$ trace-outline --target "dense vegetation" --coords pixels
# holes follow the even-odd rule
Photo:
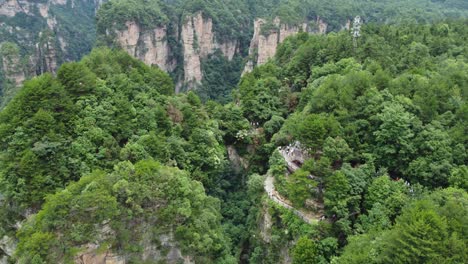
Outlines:
[[[151,68],[121,52],[100,49],[95,51],[78,63],[68,63],[61,66],[56,79],[50,75],[44,75],[27,82],[22,90],[1,113],[2,163],[1,177],[2,191],[5,201],[2,206],[2,235],[13,231],[13,215],[26,213],[28,208],[36,211],[41,208],[47,195],[65,187],[69,182],[98,169],[110,172],[121,161],[135,162],[146,159],[156,159],[162,163],[180,168],[190,172],[191,178],[203,183],[205,187],[214,187],[218,172],[225,164],[224,151],[217,123],[209,119],[198,98],[192,94],[173,97],[173,84],[169,76],[159,70]],[[68,187],[77,191],[96,180],[111,189],[96,189],[114,195],[112,187],[129,177],[120,174],[113,182],[95,179],[91,175],[79,184]],[[69,256],[46,252],[38,252],[40,257],[49,256],[47,262]],[[97,216],[107,218],[118,212],[124,212],[116,206],[116,212],[96,211]],[[39,222],[38,225],[49,226],[43,233],[29,235],[34,236],[50,235],[50,222]],[[78,240],[69,242],[76,246],[93,238],[85,234]],[[86,203],[75,196],[70,202],[59,195],[59,202]],[[156,173],[141,171],[147,177],[155,177]],[[54,198],[49,198],[44,210],[53,204]],[[132,207],[135,213],[144,213],[144,209]],[[184,201],[192,206],[203,201]],[[141,201],[140,207],[148,206],[143,196]],[[181,172],[173,171],[174,175],[188,175]],[[26,243],[25,248],[38,246]],[[120,202],[130,202],[133,198],[128,198]],[[195,191],[194,187],[180,186]],[[219,221],[218,217],[213,219],[215,225]],[[70,229],[63,232],[78,232]],[[200,185],[198,192],[204,192]],[[38,238],[37,243],[45,243]],[[135,185],[127,188],[140,188]],[[217,244],[218,251],[223,249]],[[149,164],[151,168],[159,166]],[[81,219],[92,221],[97,219]],[[214,226],[206,226],[211,230]]]
[[[110,1],[98,17],[101,22],[118,27],[109,16],[140,19],[149,23],[167,23],[179,15],[202,10],[215,21],[218,34],[226,33],[225,37],[239,37],[243,23],[249,23],[249,16],[279,16],[293,23],[304,17],[335,15],[337,23],[356,10],[366,13],[368,21],[383,22],[376,10],[385,14],[396,5],[409,6],[386,18],[387,22],[401,22],[396,25],[366,24],[357,37],[345,31],[321,35],[302,33],[287,38],[279,47],[273,59],[237,80],[242,65],[240,56],[230,62],[215,55],[202,63],[210,71],[198,96],[192,92],[174,95],[174,82],[168,74],[134,59],[123,51],[97,47],[79,62],[64,63],[55,75],[45,74],[28,81],[0,113],[0,237],[13,237],[19,242],[9,261],[21,263],[70,263],[78,255],[88,252],[117,254],[131,263],[152,263],[154,258],[164,262],[174,248],[197,263],[276,263],[289,258],[294,263],[463,263],[468,259],[468,106],[468,21],[464,19],[434,23],[401,23],[422,22],[448,16],[459,17],[467,8],[464,1],[354,1],[337,6],[344,11],[332,11],[334,0],[321,5],[316,1],[246,1],[234,9],[235,1],[150,1],[144,9],[141,1]],[[279,150],[293,144],[309,154],[298,170],[292,171]],[[294,210],[281,206],[265,193],[265,180],[273,177],[277,193],[292,203]],[[17,45],[3,45],[3,55],[21,52]],[[308,213],[314,219],[309,224],[296,211]],[[7,253],[0,249],[0,259]]]
[[[156,239],[163,240],[165,235],[173,233],[184,254],[191,254],[196,262],[207,263],[219,258],[220,263],[228,263],[230,258],[224,258],[227,240],[223,236],[220,223],[219,200],[206,195],[200,182],[190,180],[189,175],[177,169],[163,166],[153,161],[142,161],[133,166],[129,161],[117,164],[114,171],[108,175],[99,171],[81,178],[79,182],[71,184],[65,189],[48,198],[42,210],[22,228],[18,234],[20,241],[17,253],[20,263],[56,263],[62,260],[71,261],[75,253],[82,250],[79,246],[98,241],[101,248],[109,247],[118,248],[123,252],[128,252],[135,261],[142,259],[143,243],[154,243]],[[106,227],[110,227],[115,233],[103,233]],[[164,245],[161,245],[159,250],[164,251]]]
[[[403,23],[414,22],[423,23],[440,20],[448,17],[455,18],[459,18],[466,17],[466,11],[468,7],[466,1],[460,0],[444,1],[416,0],[418,1],[393,0],[373,1],[369,0],[349,1],[332,0],[330,1],[310,0],[278,1],[264,0],[262,1],[251,1],[259,3],[254,10],[263,16],[279,17],[284,21],[291,23],[302,23],[305,17],[312,20],[318,16],[325,20],[333,31],[340,30],[347,19],[351,19],[357,15],[362,16],[367,23],[375,22],[382,23]]]
[[[240,106],[237,111],[249,120],[259,124],[260,128],[236,136],[235,143],[239,148],[253,144],[256,150],[251,157],[252,171],[274,175],[278,191],[298,208],[311,211],[317,210],[309,201],[323,203],[328,221],[323,221],[310,232],[301,231],[297,236],[291,236],[289,242],[297,242],[293,252],[297,263],[431,263],[463,263],[467,256],[466,241],[467,136],[467,124],[466,103],[468,78],[467,49],[467,20],[458,22],[429,25],[381,26],[368,25],[361,30],[362,37],[354,40],[348,32],[335,33],[324,36],[301,34],[286,40],[278,49],[274,60],[256,69],[242,78],[235,100]],[[298,140],[313,156],[298,170],[287,176],[284,160],[274,148],[287,145]],[[280,240],[259,245],[251,250],[270,256],[289,241]],[[283,230],[302,230],[287,223],[283,215],[272,222]],[[330,258],[341,253],[339,248],[347,244],[342,257]],[[224,111],[238,106],[226,105]],[[443,189],[451,186],[460,189]],[[267,153],[272,153],[269,163]]]
[[[28,79],[47,71],[46,67],[44,63],[46,56],[46,49],[54,49],[53,54],[49,54],[56,60],[58,65],[67,61],[75,61],[80,59],[86,54],[90,52],[94,44],[96,36],[95,21],[96,2],[93,0],[82,0],[78,1],[66,1],[65,5],[50,4],[46,18],[36,6],[41,4],[46,5],[49,1],[30,1],[26,4],[20,3],[26,11],[17,13],[15,16],[11,17],[0,15],[0,50],[5,43],[12,43],[18,46],[18,52],[14,54],[9,53],[8,56],[14,55],[20,62],[14,72],[22,72]],[[15,87],[7,77],[12,77],[4,72],[6,65],[0,68],[0,107],[4,106],[3,104],[11,99],[16,92]],[[4,55],[0,53],[0,62]]]
[[[282,0],[264,0],[260,1],[238,0],[217,1],[197,0],[152,1],[136,0],[129,1],[119,0],[113,0],[103,5],[97,15],[98,44],[117,48],[115,30],[124,28],[127,21],[137,22],[141,30],[152,30],[156,26],[164,25],[167,29],[167,39],[171,47],[171,59],[177,62],[174,71],[170,73],[176,81],[183,79],[184,56],[179,39],[180,30],[188,17],[201,12],[203,16],[211,18],[213,22],[213,29],[218,41],[234,40],[238,43],[239,57],[231,61],[226,60],[219,52],[208,57],[202,62],[203,80],[197,92],[204,102],[208,99],[213,99],[222,103],[228,102],[231,98],[231,92],[239,80],[244,61],[241,57],[246,58],[253,32],[253,21],[258,17],[264,18],[268,21],[263,27],[262,32],[269,32],[277,27],[271,22],[278,17],[283,23],[292,25],[296,24],[309,23],[311,28],[317,27],[316,21],[319,17],[328,24],[327,31],[339,31],[345,28],[347,23],[356,16],[362,16],[365,23],[425,23],[450,18],[456,19],[468,16],[468,8],[463,0],[441,1],[420,0],[416,1],[369,1],[365,0],[353,1],[331,0],[333,1],[303,0],[286,1]],[[136,45],[145,45],[140,42]]]

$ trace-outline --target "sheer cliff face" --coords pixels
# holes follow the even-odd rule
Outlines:
[[[289,36],[299,33],[300,31],[313,33],[324,34],[327,32],[327,25],[319,16],[315,22],[316,26],[315,30],[309,27],[308,23],[304,23],[300,26],[294,25],[289,25],[281,22],[280,18],[276,18],[273,22],[275,28],[264,32],[263,27],[267,22],[263,19],[256,19],[254,23],[254,34],[252,38],[249,50],[249,59],[244,69],[244,73],[252,71],[254,66],[264,64],[275,55],[278,45],[284,41]]]
[[[193,257],[183,254],[180,248],[171,233],[157,237],[158,243],[154,243],[155,238],[151,236],[151,232],[148,230],[148,236],[142,244],[140,244],[142,249],[141,253],[133,256],[141,259],[142,260],[151,263],[163,263],[174,264],[179,263],[190,264],[194,264]],[[132,256],[131,254],[126,255],[122,255],[109,251],[102,252],[102,249],[99,253],[99,245],[95,244],[89,244],[84,247],[85,249],[74,258],[74,264],[127,264],[131,262],[129,260]]]
[[[20,0],[2,0],[0,3],[0,15],[2,16],[13,17],[17,14],[22,13],[29,15],[35,15],[34,10],[35,8],[39,9],[40,14],[44,17],[48,17],[50,5],[65,5],[67,2],[67,0],[54,0],[44,1],[40,3],[36,3],[36,1]]]
[[[156,65],[166,71],[173,71],[175,64],[170,58],[170,48],[167,39],[167,29],[165,26],[159,27],[149,30],[143,31],[136,21],[130,21],[126,23],[126,29],[116,32],[118,44],[131,55],[143,61],[149,65]]]
[[[201,67],[201,60],[207,57],[218,49],[220,49],[224,56],[231,60],[236,52],[236,42],[227,42],[223,43],[216,40],[215,34],[213,28],[213,23],[211,18],[204,18],[202,14],[200,13],[192,17],[187,17],[185,22],[182,27],[181,32],[181,36],[184,58],[184,84],[190,89],[194,89],[196,85],[200,84],[203,78],[203,75]]]
[[[4,39],[14,43],[20,47],[22,51],[18,60],[22,63],[16,69],[15,74],[10,74],[12,69],[7,69],[4,62],[1,70],[4,74],[5,78],[14,81],[18,86],[27,78],[46,72],[55,73],[60,63],[71,60],[78,60],[83,53],[90,52],[84,46],[91,48],[94,41],[94,16],[96,9],[106,0],[47,0],[43,1],[21,0],[0,0],[0,44]],[[66,28],[64,20],[76,21],[79,17],[81,30]],[[17,21],[23,21],[27,17],[31,23],[20,23]],[[82,32],[84,28],[90,32]],[[81,39],[76,39],[77,33]],[[77,51],[78,46],[83,51]],[[80,42],[78,45],[71,42]]]
[[[26,78],[20,62],[20,58],[19,55],[14,54],[10,54],[12,55],[2,57],[2,66],[4,74],[8,76],[10,80],[11,80],[17,85],[21,85],[25,79]]]
[[[193,87],[202,80],[201,61],[200,57],[201,55],[201,47],[205,48],[209,44],[204,41],[208,36],[203,35],[203,30],[209,27],[208,23],[204,29],[203,23],[203,19],[201,19],[202,24],[197,23],[197,26],[202,26],[199,28],[195,28],[194,20],[198,20],[189,17],[182,27],[181,38],[183,46],[184,62],[184,82],[189,86]],[[200,36],[200,41],[198,41],[198,33],[202,33]]]
[[[215,35],[212,18],[203,17],[202,12],[195,15],[186,17],[177,27],[180,28],[177,36],[168,36],[167,26],[158,26],[151,29],[142,29],[136,21],[128,21],[124,30],[115,31],[118,44],[131,55],[143,61],[149,65],[156,65],[162,69],[169,72],[173,71],[176,68],[178,62],[183,67],[183,76],[177,84],[177,93],[184,87],[188,89],[193,89],[202,82],[203,76],[201,61],[218,50],[228,59],[231,60],[237,52],[237,41],[218,41]],[[176,39],[179,42],[183,56],[183,61],[176,62],[175,49],[169,46],[168,41],[169,37]]]
[[[194,16],[186,18],[181,29],[181,36],[184,58],[184,85],[186,85],[188,89],[192,89],[201,83],[203,76],[203,72],[201,66],[201,61],[219,49],[228,60],[232,60],[232,59],[237,51],[237,41],[217,41],[215,34],[212,19],[203,17],[202,13],[199,13]]]
[[[176,93],[186,89],[194,89],[201,84],[203,77],[202,61],[218,50],[230,61],[239,51],[239,40],[220,40],[215,33],[213,21],[200,12],[191,16],[187,16],[178,22],[173,22],[178,29],[178,33],[168,33],[166,26],[158,26],[151,29],[142,29],[136,21],[127,21],[125,29],[115,31],[118,44],[131,55],[150,65],[156,65],[166,71],[171,72],[178,68],[182,69],[183,75],[179,76],[176,85]],[[277,18],[270,22],[260,18],[256,19],[253,24],[254,30],[249,49],[249,58],[244,69],[244,73],[249,72],[257,65],[264,64],[275,55],[277,47],[288,37],[302,31],[317,34],[325,34],[329,25],[318,16],[315,20],[296,25],[290,25]],[[177,40],[179,47],[171,47],[166,40],[170,37]],[[263,29],[269,23],[273,23],[273,28],[267,30]],[[174,55],[180,53],[180,57]],[[349,27],[348,23],[344,28]],[[171,36],[168,34],[176,34]]]
[[[25,14],[28,16],[35,17],[45,22],[46,27],[45,30],[55,31],[57,24],[56,18],[50,14],[50,9],[51,5],[65,5],[67,0],[52,0],[40,3],[36,3],[35,1],[13,0],[0,1],[0,16],[4,16],[12,18],[18,15]],[[42,36],[42,32],[37,32],[35,36],[33,31],[25,34],[21,37],[26,38],[22,41],[30,42],[26,44],[32,52],[28,55],[33,63],[37,62],[38,68],[37,72],[41,73],[45,71],[55,72],[57,69],[57,52],[55,44],[48,40],[40,44],[35,38],[40,39]],[[4,64],[3,71],[8,79],[14,79],[17,85],[20,85],[26,77],[18,78],[19,74],[14,75],[10,75]],[[13,33],[18,29],[14,25],[4,24],[5,29]],[[34,72],[23,72],[22,75],[27,76],[34,75]],[[63,42],[63,48],[66,49],[67,44]],[[17,67],[17,71],[22,68],[24,67]],[[26,31],[26,29],[21,29],[22,31]]]

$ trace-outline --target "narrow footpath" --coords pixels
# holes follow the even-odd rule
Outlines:
[[[267,177],[264,183],[264,188],[268,195],[271,200],[281,206],[289,210],[290,210],[299,217],[306,222],[310,224],[320,221],[320,216],[314,215],[312,213],[297,209],[292,206],[290,201],[283,197],[275,190],[274,183],[274,177],[270,175],[267,175]]]

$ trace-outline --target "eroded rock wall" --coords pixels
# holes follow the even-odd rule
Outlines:
[[[47,26],[47,30],[54,32],[57,25],[57,19],[51,14],[50,9],[51,5],[65,5],[67,0],[51,0],[39,3],[34,1],[14,0],[5,0],[0,2],[0,16],[13,17],[21,13],[23,13],[29,16],[38,16],[42,18]],[[23,59],[24,62],[30,61],[31,63],[39,66],[37,72],[41,73],[45,71],[55,72],[58,64],[57,52],[54,41],[47,39],[41,43],[29,43],[30,47],[34,52],[26,55],[28,58]],[[25,65],[20,65],[20,57],[7,64],[4,58],[3,60],[3,72],[6,78],[14,81],[16,85],[21,85],[26,78],[37,73],[34,71],[24,71],[27,66]],[[41,39],[43,32],[36,32],[36,37],[33,33],[19,32],[19,33],[13,31],[18,29],[13,25],[6,25],[5,23],[4,27],[9,28],[10,34],[24,34],[22,41],[24,42],[36,38]],[[67,44],[62,40],[60,48],[66,49]]]
[[[200,50],[202,46],[206,48],[207,43],[203,43],[202,38],[199,42],[197,31],[197,29],[199,34],[204,28],[195,28],[195,21],[199,19],[195,18],[188,17],[186,22],[182,25],[181,37],[184,59],[183,63],[184,73],[184,84],[188,85],[189,89],[194,87],[196,84],[201,82],[202,78]]]
[[[45,0],[41,1],[23,0],[0,0],[0,17],[15,18],[2,20],[0,24],[0,45],[3,39],[8,39],[21,47],[22,52],[19,59],[22,65],[18,65],[15,60],[7,66],[4,65],[2,70],[5,78],[13,81],[18,87],[26,79],[45,72],[50,72],[55,73],[60,63],[78,58],[70,58],[71,54],[76,54],[76,50],[69,50],[71,39],[64,37],[69,35],[61,25],[57,14],[57,10],[64,10],[77,9],[73,11],[79,14],[84,14],[90,5],[96,10],[105,0]],[[37,25],[20,25],[16,22],[19,15],[25,15],[31,18],[31,20],[42,25],[39,31]],[[86,23],[93,23],[92,18],[92,14],[87,14],[86,19]],[[93,43],[87,43],[90,47]],[[11,69],[15,67],[14,71]]]
[[[244,69],[244,73],[252,71],[255,66],[264,64],[275,55],[278,45],[284,41],[289,36],[302,32],[326,34],[328,25],[319,16],[315,22],[318,28],[314,29],[310,28],[309,23],[305,22],[300,25],[290,25],[286,23],[282,23],[279,18],[274,19],[273,22],[274,28],[265,31],[264,26],[267,22],[265,19],[256,19],[254,22],[254,34],[251,41],[249,49],[249,58]]]
[[[2,69],[4,74],[17,85],[21,85],[25,79],[25,74],[20,62],[20,57],[17,55],[12,55],[8,56],[4,56],[2,59]]]
[[[74,260],[74,264],[125,264],[130,263],[129,260],[132,256],[137,259],[141,259],[144,263],[161,263],[176,264],[180,263],[187,264],[195,264],[191,256],[183,255],[178,245],[175,241],[172,233],[159,235],[158,239],[158,243],[154,243],[154,238],[150,236],[151,232],[147,232],[147,236],[142,240],[140,245],[142,249],[142,251],[136,255],[120,255],[109,249],[104,251],[99,249],[99,245],[95,244],[89,244],[84,247],[83,251],[76,256]],[[149,230],[152,227],[148,226]]]
[[[181,29],[181,36],[184,58],[184,85],[186,85],[188,89],[193,89],[200,84],[203,78],[203,73],[201,65],[201,61],[219,49],[228,60],[232,60],[232,59],[237,51],[237,41],[218,41],[213,27],[213,23],[212,19],[208,17],[204,17],[202,13],[198,13],[192,17],[186,17]]]
[[[176,86],[178,92],[184,87],[187,89],[195,89],[201,82],[203,78],[202,61],[204,59],[218,50],[229,60],[232,60],[235,55],[238,51],[238,42],[235,40],[218,40],[216,36],[212,19],[204,16],[201,12],[191,16],[187,16],[179,23],[177,23],[176,28],[180,28],[179,32],[169,33],[167,29],[168,25],[156,26],[149,29],[140,27],[136,21],[127,21],[125,29],[115,31],[117,43],[131,55],[143,61],[149,65],[157,65],[163,70],[170,72],[176,68],[179,62],[183,70],[183,77]],[[168,43],[169,38],[175,39],[179,42],[183,61],[176,61],[175,54],[177,52],[176,47],[171,47]]]
[[[143,30],[136,21],[127,21],[125,30],[116,31],[116,40],[121,47],[129,54],[141,60],[149,65],[156,65],[163,70],[168,71],[172,71],[175,65],[175,64],[171,59],[170,48],[167,39],[167,30],[166,26],[158,26],[150,30]]]

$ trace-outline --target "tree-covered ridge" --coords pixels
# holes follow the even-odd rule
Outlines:
[[[276,0],[263,0],[259,1],[241,0],[208,1],[204,0],[193,0],[187,1],[177,0],[171,1],[151,0],[147,1],[139,0],[126,1],[116,0],[111,0],[102,7],[98,15],[98,32],[115,27],[123,27],[126,21],[135,21],[144,27],[153,26],[171,21],[175,22],[180,19],[184,21],[186,17],[200,12],[204,15],[213,19],[215,30],[219,38],[245,38],[253,32],[251,26],[254,19],[259,18],[273,19],[279,17],[283,23],[293,25],[310,21],[314,22],[319,17],[330,25],[330,31],[340,31],[345,25],[346,21],[357,16],[362,16],[367,23],[375,22],[380,23],[423,23],[451,18],[465,18],[468,14],[468,7],[463,0],[439,1],[421,0],[415,1],[393,0],[379,1],[360,0],[356,1],[348,1],[334,0],[330,1],[308,0],[296,0],[292,1]]]
[[[159,1],[144,1],[132,0],[130,1],[109,1],[102,6],[97,17],[98,32],[104,33],[103,31],[115,28],[120,29],[124,28],[127,21],[138,21],[142,27],[152,27],[169,22],[168,14],[166,14],[162,8],[162,3]]]
[[[344,31],[320,36],[303,33],[287,38],[273,59],[243,76],[229,102],[224,105],[211,101],[205,104],[193,93],[173,95],[174,85],[168,74],[143,64],[121,51],[98,48],[80,62],[63,64],[56,77],[47,74],[29,81],[0,114],[0,234],[18,238],[19,244],[11,261],[26,263],[69,262],[92,246],[96,246],[94,253],[112,253],[124,257],[128,263],[145,263],[164,256],[169,247],[175,247],[198,263],[275,263],[284,258],[296,263],[463,263],[467,257],[467,146],[468,28],[466,19],[433,24],[365,25],[356,36]],[[313,224],[307,223],[292,211],[275,203],[265,192],[265,176],[273,177],[276,190],[295,207],[316,217]],[[294,165],[299,169],[290,169],[282,155],[297,145],[307,159]],[[172,246],[167,244],[167,237],[173,237]],[[218,83],[221,75],[210,75]],[[204,61],[212,69],[216,64]]]
[[[60,69],[56,79],[50,75],[44,75],[27,82],[22,90],[0,114],[1,125],[2,151],[1,171],[2,193],[7,202],[8,208],[21,211],[27,208],[40,208],[46,195],[66,186],[68,182],[76,180],[96,169],[111,170],[119,161],[128,160],[134,162],[145,159],[153,158],[164,164],[172,165],[191,172],[193,177],[208,186],[216,181],[216,171],[225,164],[224,148],[220,142],[220,133],[216,122],[209,119],[198,98],[192,94],[173,97],[173,83],[169,76],[161,71],[147,66],[123,52],[117,52],[105,49],[99,49],[94,51],[80,62],[64,64]]]
[[[243,1],[218,1],[197,0],[183,1],[168,1],[152,0],[148,1],[138,0],[127,1],[119,0],[112,0],[103,5],[98,13],[97,18],[98,33],[102,34],[106,34],[106,30],[113,29],[122,29],[127,21],[135,21],[142,27],[151,29],[158,25],[169,25],[176,28],[184,22],[188,17],[198,13],[202,13],[206,17],[213,19],[214,29],[220,39],[232,39],[246,36],[249,32],[249,12]]]
[[[213,191],[217,188],[220,175],[226,165],[224,149],[218,123],[210,118],[197,96],[192,93],[173,96],[174,84],[168,75],[157,69],[147,66],[123,52],[97,48],[80,62],[61,65],[56,78],[48,74],[29,80],[20,92],[0,114],[2,145],[1,171],[0,175],[2,199],[0,212],[2,236],[14,234],[16,221],[20,221],[29,214],[39,212],[20,232],[17,259],[22,263],[51,263],[71,260],[90,243],[95,243],[100,229],[112,228],[114,236],[98,241],[102,249],[140,260],[143,246],[154,241],[154,235],[174,235],[174,244],[183,254],[204,262],[229,257],[228,240],[220,230],[219,201],[205,195],[203,186]],[[110,223],[103,226],[95,225],[104,221]],[[164,247],[157,249],[163,252],[170,250]],[[158,163],[184,170],[171,169]],[[142,163],[137,163],[143,160],[157,160]],[[139,231],[129,235],[128,230]]]
[[[328,1],[312,0],[278,1],[265,0],[254,2],[258,3],[255,11],[263,17],[279,17],[284,21],[288,23],[301,23],[305,20],[313,20],[317,17],[321,18],[329,24],[329,28],[333,31],[341,30],[347,19],[351,19],[356,16],[361,16],[368,23],[386,23],[390,24],[415,23],[425,23],[433,21],[439,21],[448,18],[463,18],[467,16],[468,8],[466,2],[462,0],[444,1],[416,0],[417,1],[393,0],[374,1],[370,0],[347,1],[335,0]]]
[[[66,1],[62,2],[49,0],[47,1],[7,1],[20,6],[20,12],[15,13],[14,16],[0,15],[0,46],[6,43],[12,43],[17,46],[19,52],[15,55],[19,61],[15,65],[15,72],[21,73],[27,79],[55,69],[55,64],[59,65],[68,61],[77,61],[90,51],[94,44],[96,36],[95,22],[95,13],[98,7],[98,1],[92,0]],[[10,100],[16,92],[15,90],[16,84],[10,82],[11,74],[4,71],[9,66],[0,64],[0,96],[4,102]],[[3,2],[1,8],[9,8]],[[0,61],[5,56],[0,54]]]
[[[152,261],[143,257],[146,253],[148,259],[158,252],[165,252],[167,245],[161,244],[166,235],[173,236],[173,243],[180,248],[184,256],[191,256],[193,261],[204,263],[232,263],[227,254],[227,239],[223,235],[220,224],[219,201],[206,195],[201,183],[190,179],[188,173],[177,169],[163,166],[154,161],[142,161],[134,165],[128,161],[117,164],[111,174],[98,171],[83,177],[77,182],[49,197],[40,212],[27,222],[18,234],[20,241],[17,252],[19,263],[47,263],[72,262],[77,252],[83,252],[90,243],[99,244],[103,253],[109,249],[116,253],[127,257],[131,261]],[[158,242],[159,246],[154,252],[148,252],[145,244]]]
[[[362,244],[351,245],[346,257],[336,259],[337,263],[346,263],[354,254],[354,247],[360,247],[365,242],[366,248],[355,262],[390,263],[397,258],[391,253],[401,247],[408,247],[397,254],[399,263],[414,263],[414,253],[425,257],[434,256],[434,263],[457,263],[466,258],[466,251],[460,246],[467,243],[464,231],[444,232],[419,238],[422,242],[406,241],[396,234],[414,232],[409,221],[424,221],[426,216],[407,213],[413,210],[428,211],[421,214],[438,214],[435,224],[446,230],[451,228],[444,215],[424,205],[431,192],[441,188],[454,187],[462,189],[441,192],[466,195],[467,169],[467,116],[466,112],[467,82],[467,20],[429,25],[385,26],[368,25],[362,28],[360,37],[354,39],[349,32],[332,33],[325,36],[302,34],[287,39],[278,49],[275,59],[253,70],[242,78],[235,94],[236,104],[223,107],[230,112],[234,108],[256,126],[254,130],[244,129],[234,116],[230,116],[238,132],[231,140],[241,149],[249,145],[252,172],[269,173],[274,175],[276,188],[281,195],[289,198],[295,207],[313,211],[317,209],[317,203],[324,205],[324,215],[330,220],[320,223],[315,231],[303,233],[305,237],[298,241],[298,237],[289,239],[297,242],[297,263],[329,263],[331,255],[318,250],[333,237],[337,247],[332,254],[340,255],[339,247],[347,244],[351,235],[371,234],[357,240]],[[298,140],[311,156],[298,171],[289,174],[284,159],[275,148],[289,145]],[[282,244],[260,243],[253,251],[271,255]],[[466,211],[466,198],[460,198],[459,206]],[[466,220],[460,219],[453,226],[466,225]],[[373,246],[374,241],[382,241],[384,246]],[[443,250],[447,247],[454,248],[450,254]],[[426,246],[425,241],[434,239],[433,244]],[[395,234],[390,238],[384,232]]]

